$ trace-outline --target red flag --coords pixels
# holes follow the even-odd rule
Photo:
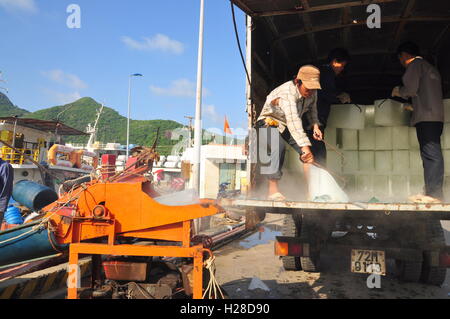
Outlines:
[[[231,135],[233,134],[230,128],[229,123],[226,116],[225,115],[224,131],[227,134],[231,134]]]

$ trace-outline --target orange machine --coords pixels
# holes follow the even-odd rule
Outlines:
[[[184,206],[167,206],[160,204],[152,198],[157,195],[153,189],[150,179],[145,177],[155,158],[155,153],[139,155],[134,164],[120,174],[78,185],[64,195],[56,202],[45,208],[46,214],[43,220],[54,238],[55,247],[69,246],[68,299],[75,299],[79,297],[78,285],[79,271],[77,266],[80,255],[107,256],[146,256],[183,257],[194,260],[191,271],[186,278],[190,278],[189,287],[184,287],[191,290],[194,299],[201,299],[203,295],[203,265],[205,256],[213,257],[211,251],[200,244],[192,244],[191,223],[193,219],[217,214],[220,210],[211,202],[201,202],[200,204]],[[97,279],[94,274],[100,271],[94,267],[102,267],[98,257],[93,259],[93,279]],[[132,239],[141,241],[146,240],[144,244],[132,243]],[[118,261],[117,265],[125,266]]]

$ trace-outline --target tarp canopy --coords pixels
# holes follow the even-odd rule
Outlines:
[[[88,135],[88,134],[78,130],[70,127],[60,122],[44,120],[34,119],[21,118],[11,117],[0,117],[0,122],[5,122],[11,124],[15,124],[26,127],[46,132],[56,133],[59,135]]]

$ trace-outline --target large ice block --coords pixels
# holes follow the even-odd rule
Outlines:
[[[375,106],[373,105],[366,105],[365,124],[365,126],[366,128],[371,127],[375,127]]]
[[[409,130],[409,146],[410,150],[416,150],[420,149],[420,146],[417,137],[416,128],[414,127],[410,127]]]
[[[393,151],[393,172],[397,173],[408,174],[410,171],[410,155],[409,151],[405,150],[399,150],[397,151]]]
[[[445,123],[450,123],[450,99],[445,99],[443,100],[444,106],[444,111],[445,119]]]
[[[375,152],[373,151],[360,151],[359,154],[359,171],[364,172],[371,173],[375,171]]]
[[[407,126],[397,126],[392,128],[392,133],[393,149],[396,150],[408,150],[409,148],[409,127]]]
[[[450,174],[450,150],[443,150],[444,162],[445,173],[448,174]]]
[[[343,154],[345,158],[344,157],[343,164],[343,172],[346,173],[351,173],[355,172],[359,170],[359,165],[358,161],[359,156],[357,151],[344,151]]]
[[[391,150],[393,149],[392,136],[392,128],[390,127],[377,127],[375,137],[376,135],[376,150]]]
[[[343,129],[342,132],[342,149],[345,150],[358,150],[358,132],[357,130],[349,129]]]
[[[409,193],[408,176],[402,175],[392,175],[391,177],[390,175],[391,192],[390,196],[397,202],[404,202],[410,194]]]
[[[380,199],[387,197],[389,194],[389,177],[386,175],[375,175],[373,178],[374,195]]]
[[[375,101],[375,125],[380,126],[396,126],[409,125],[411,116],[411,112],[404,110],[404,104],[398,102],[390,99],[384,99]]]
[[[377,173],[389,173],[391,172],[393,168],[392,161],[392,151],[376,151],[375,154],[375,169]]]
[[[344,190],[347,194],[351,195],[356,191],[357,187],[356,180],[356,176],[354,175],[344,175],[343,177],[345,181],[345,183],[346,184],[342,185]]]
[[[443,132],[441,140],[443,150],[444,149],[450,149],[450,123],[445,123],[444,125]]]
[[[363,200],[369,200],[373,197],[373,193],[374,189],[373,186],[373,176],[371,175],[357,175],[356,178],[357,190],[356,192],[358,196],[357,197]]]
[[[331,146],[336,146],[337,142],[337,132],[336,128],[327,127],[325,130],[324,134],[324,138],[327,143],[333,145]],[[327,148],[328,149],[329,149],[328,145]]]
[[[358,131],[359,137],[359,150],[364,150],[371,151],[375,150],[375,141],[376,129],[374,128],[366,128],[366,129]]]
[[[339,128],[354,129],[363,129],[365,126],[365,106],[357,106],[354,104],[344,104],[340,105],[332,105],[329,117],[328,124],[329,127]]]
[[[418,174],[422,174],[423,172],[423,165],[421,157],[419,151],[413,151],[415,150],[411,151],[410,152],[410,172],[413,173]]]
[[[424,191],[424,176],[422,175],[411,175],[409,178],[409,189],[410,195],[414,195],[416,194],[423,193]]]
[[[342,171],[342,157],[340,156],[335,152],[331,151],[330,150],[327,154],[327,168],[336,173],[341,173]]]
[[[444,198],[446,203],[450,202],[450,176],[446,176],[444,179],[444,188],[443,186]]]

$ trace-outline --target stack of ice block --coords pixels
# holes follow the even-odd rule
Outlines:
[[[362,116],[360,110],[354,105],[333,105],[329,120],[330,124],[325,133],[326,140],[344,154],[344,160],[328,146],[327,167],[335,172],[340,172],[347,180],[346,190],[352,200],[368,200],[374,196],[383,201],[392,201],[403,202],[407,200],[408,195],[415,194],[423,191],[424,182],[422,161],[415,128],[409,127],[410,113],[404,110],[403,105],[390,99],[386,100],[375,101],[375,106],[363,106],[364,121],[361,120]],[[442,145],[445,164],[445,175],[444,192],[450,201],[450,99],[444,101],[445,111],[445,118],[444,131],[442,137]]]

